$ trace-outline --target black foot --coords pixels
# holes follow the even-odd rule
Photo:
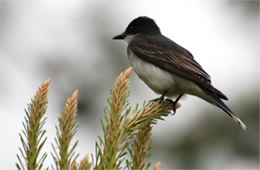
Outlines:
[[[172,101],[173,107],[173,112],[172,116],[176,114],[176,112],[177,104],[180,99],[183,95],[184,94],[180,94],[176,99],[175,101]]]
[[[173,107],[172,112],[174,113],[171,114],[172,116],[176,114],[177,102],[167,98],[168,99],[164,100],[171,103]]]
[[[176,114],[176,107],[177,109],[176,105],[177,107],[177,102],[175,101],[173,101],[173,111],[172,116]]]

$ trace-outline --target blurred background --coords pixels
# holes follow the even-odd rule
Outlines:
[[[77,149],[81,158],[87,153],[94,153],[94,146],[98,135],[102,135],[100,122],[109,92],[117,76],[129,66],[126,53],[126,43],[122,41],[113,41],[112,37],[124,31],[129,22],[139,16],[148,16],[154,19],[160,27],[163,34],[192,52],[195,58],[212,77],[213,84],[230,98],[227,104],[249,127],[245,132],[221,110],[195,97],[187,96],[181,100],[182,107],[178,110],[176,115],[167,118],[154,126],[152,138],[152,165],[158,161],[162,162],[161,169],[259,169],[259,1],[180,1],[139,1],[135,0],[127,1],[103,1],[85,0],[77,1],[67,0],[5,1],[1,0],[0,5],[0,131],[1,136],[0,145],[0,159],[1,169],[15,169],[16,155],[21,144],[18,135],[22,128],[22,122],[25,115],[24,111],[37,89],[48,77],[52,78],[49,95],[49,100],[46,126],[48,137],[47,143],[43,149],[49,153],[52,151],[50,143],[54,143],[55,130],[54,126],[58,123],[57,118],[62,110],[66,98],[70,96],[75,89],[79,89],[79,103],[78,132],[74,138],[80,141]],[[131,84],[131,93],[130,102],[132,106],[158,97],[133,72],[130,78]],[[50,154],[46,160],[47,165],[53,163]]]

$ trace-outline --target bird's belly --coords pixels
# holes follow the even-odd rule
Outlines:
[[[153,91],[159,94],[164,94],[167,90],[167,94],[166,96],[172,97],[177,95],[180,94],[179,88],[178,85],[175,80],[174,75],[173,75],[168,72],[163,70],[158,67],[143,60],[138,57],[137,57],[130,53],[128,57],[131,65],[137,74],[139,78],[143,80]]]

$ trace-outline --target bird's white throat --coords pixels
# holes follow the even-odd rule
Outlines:
[[[133,39],[133,38],[137,36],[138,35],[127,35],[124,39],[129,45],[130,43]]]

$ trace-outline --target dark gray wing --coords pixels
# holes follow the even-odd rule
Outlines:
[[[194,59],[191,53],[186,50],[177,44],[163,36],[158,37],[137,38],[132,41],[129,45],[128,51],[130,48],[134,54],[146,61],[152,63],[162,69],[175,74],[183,77],[189,80],[196,82],[200,87],[205,88],[215,93],[219,97],[223,99],[227,99],[227,97],[218,90],[211,85],[211,80],[209,75],[203,69]]]

